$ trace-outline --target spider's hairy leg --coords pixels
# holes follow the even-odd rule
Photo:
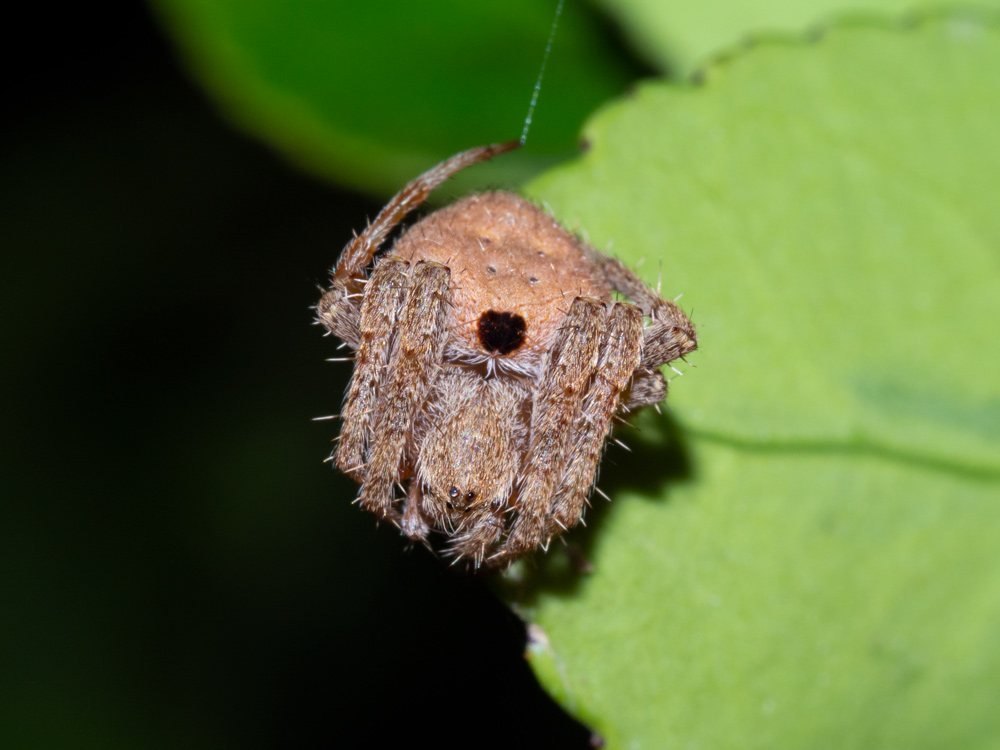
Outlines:
[[[395,486],[400,479],[400,468],[406,442],[418,410],[433,385],[443,351],[446,335],[445,327],[451,270],[441,264],[430,262],[419,262],[410,270],[410,286],[396,323],[396,333],[385,374],[375,404],[375,420],[365,480],[359,498],[362,506],[382,517],[392,516]]]
[[[351,347],[355,349],[359,346],[361,339],[358,319],[360,294],[351,294],[347,283],[343,281],[336,281],[330,290],[324,293],[316,307],[317,313],[317,321],[327,329]]]
[[[360,482],[364,477],[364,466],[373,427],[373,411],[378,390],[384,376],[392,339],[392,333],[408,284],[407,272],[409,263],[394,257],[386,257],[377,264],[367,286],[360,312],[359,335],[355,366],[342,411],[342,427],[340,440],[336,452],[336,462],[339,469]]]
[[[532,408],[528,457],[519,491],[517,515],[501,553],[513,557],[533,549],[547,540],[552,497],[566,470],[572,429],[580,416],[585,390],[597,364],[598,348],[606,317],[606,305],[596,300],[578,297],[573,302],[554,341],[542,370]]]
[[[604,255],[586,244],[583,249],[588,258],[598,265],[613,288],[635,302],[651,320],[651,324],[645,329],[642,367],[652,370],[683,356],[697,349],[697,336],[693,325],[687,315],[673,302],[662,298],[630,269],[618,260]]]
[[[410,482],[404,506],[401,527],[402,533],[410,539],[426,543],[430,529],[423,515],[421,507],[422,501],[422,493],[419,482]]]
[[[669,363],[694,351],[697,347],[697,336],[693,325],[685,313],[671,301],[660,299],[658,306],[653,308],[652,322],[645,330],[642,366],[648,369],[654,369]]]
[[[595,480],[604,445],[622,396],[641,360],[643,340],[643,314],[635,305],[618,303],[613,306],[607,318],[606,327],[600,346],[600,357],[592,383],[583,400],[583,408],[573,428],[575,440],[561,487],[553,499],[548,534],[555,534],[576,524],[582,516],[586,499]]]
[[[488,554],[494,549],[501,539],[506,523],[504,510],[506,506],[499,500],[494,500],[492,504],[485,504],[473,510],[448,547],[448,554],[457,561],[464,559],[472,560],[475,568],[480,568]]]
[[[667,381],[658,369],[646,370],[640,370],[635,373],[631,386],[624,398],[623,404],[625,411],[633,411],[649,405],[659,404],[666,398],[668,390]]]
[[[334,270],[334,282],[350,282],[357,277],[362,276],[378,249],[392,230],[409,213],[421,205],[432,191],[456,173],[468,167],[519,147],[518,140],[505,143],[476,147],[457,154],[438,164],[409,183],[393,197],[361,234],[356,236],[344,249]]]

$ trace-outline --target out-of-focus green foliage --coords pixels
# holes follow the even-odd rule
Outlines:
[[[337,2],[314,0],[154,0],[196,73],[236,123],[273,143],[306,168],[367,191],[388,194],[436,160],[468,146],[519,138],[557,3],[534,0],[429,0],[425,2]],[[589,11],[570,2],[560,22],[531,134],[531,152],[519,154],[465,176],[459,184],[511,184],[574,151],[580,123],[601,102],[620,93],[636,73]]]

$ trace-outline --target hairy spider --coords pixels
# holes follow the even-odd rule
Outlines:
[[[449,556],[499,566],[547,542],[581,520],[615,414],[662,401],[668,385],[657,368],[696,349],[694,325],[674,303],[663,299],[620,262],[589,247],[528,200],[504,191],[473,195],[427,216],[406,231],[389,252],[374,258],[390,231],[436,187],[461,169],[517,147],[513,142],[474,148],[451,157],[408,184],[344,250],[333,272],[332,285],[317,305],[319,322],[356,351],[354,370],[342,411],[342,431],[333,456],[338,467],[362,485],[357,500],[363,508],[398,525],[408,538],[426,543],[432,531],[445,534]],[[612,301],[613,290],[633,303]]]

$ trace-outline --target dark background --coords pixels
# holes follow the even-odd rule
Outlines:
[[[141,3],[39,5],[8,28],[6,99],[0,191],[0,312],[3,318],[2,503],[0,507],[0,747],[273,747],[318,746],[588,747],[589,734],[541,692],[523,659],[524,627],[483,583],[467,579],[349,505],[356,488],[324,463],[337,424],[309,418],[337,412],[349,366],[323,363],[335,348],[310,321],[318,287],[350,232],[378,210],[379,204],[314,181],[223,123],[177,63],[170,47]]]

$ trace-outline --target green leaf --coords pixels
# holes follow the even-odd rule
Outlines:
[[[600,112],[587,127],[588,154],[531,184],[530,193],[601,248],[608,247],[655,283],[662,263],[663,294],[682,297],[700,330],[700,349],[671,385],[670,410],[681,426],[649,412],[640,421],[641,433],[621,434],[636,453],[611,448],[601,480],[615,502],[594,508],[586,531],[569,535],[594,566],[589,576],[572,573],[559,550],[508,576],[506,594],[532,623],[531,663],[552,695],[618,747],[1000,747],[995,697],[1000,691],[1000,430],[1000,210],[1000,35],[996,25],[960,18],[936,18],[902,28],[860,24],[836,28],[814,44],[767,43],[708,70],[702,87],[650,84]]]
[[[235,123],[268,140],[309,169],[349,185],[387,195],[439,159],[465,147],[518,138],[535,83],[557,3],[531,0],[431,0],[427,2],[333,2],[324,0],[154,0],[194,70]],[[511,184],[573,152],[581,121],[600,103],[622,91],[638,72],[601,29],[595,16],[570,3],[560,21],[532,129],[529,150],[463,176],[464,184]]]
[[[627,35],[650,62],[660,69],[685,77],[713,58],[748,40],[762,36],[785,35],[789,40],[808,30],[826,26],[849,17],[895,17],[914,10],[916,4],[909,0],[759,0],[751,2],[736,0],[706,0],[684,3],[655,0],[596,0],[609,14],[618,19]],[[998,0],[979,0],[976,8],[1000,7]]]
[[[572,224],[583,224],[598,248],[609,244],[629,262],[648,260],[653,281],[661,258],[665,294],[683,294],[701,331],[701,370],[678,386],[671,402],[688,424],[703,432],[758,443],[866,446],[900,457],[941,461],[971,470],[1000,471],[1000,373],[992,321],[1000,314],[998,278],[1000,151],[996,134],[1000,103],[994,33],[979,25],[955,20],[897,32],[865,26],[835,31],[814,48],[770,43],[733,62],[710,69],[705,87],[644,86],[632,100],[608,107],[585,130],[592,147],[586,159],[537,181],[531,191]]]

